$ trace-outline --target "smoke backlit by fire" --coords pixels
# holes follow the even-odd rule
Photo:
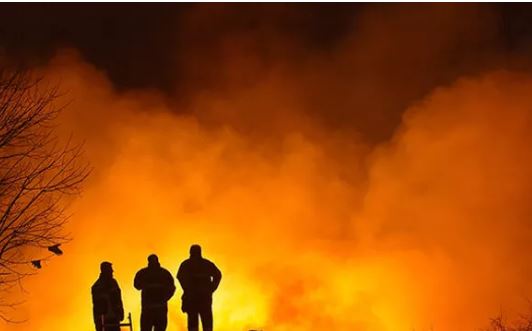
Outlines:
[[[43,70],[46,76],[59,81],[72,101],[62,118],[61,128],[85,140],[87,156],[95,168],[83,194],[72,207],[74,214],[67,229],[75,240],[65,246],[65,255],[52,260],[25,284],[27,300],[18,313],[30,320],[26,324],[2,326],[5,330],[92,330],[90,287],[97,276],[100,261],[111,260],[122,289],[125,306],[138,325],[140,294],[131,287],[134,273],[146,264],[148,254],[157,253],[163,266],[175,274],[191,243],[202,244],[206,256],[218,264],[224,276],[214,300],[215,324],[219,331],[259,329],[275,331],[361,330],[374,331],[425,330],[476,330],[501,311],[522,311],[531,295],[532,260],[529,255],[531,239],[532,155],[528,144],[532,139],[532,77],[502,70],[464,78],[439,88],[406,109],[392,139],[375,145],[352,132],[337,130],[308,114],[291,77],[282,67],[274,69],[258,84],[228,91],[226,97],[207,93],[196,96],[185,111],[175,111],[173,103],[155,91],[116,92],[107,78],[72,51],[63,51]],[[170,302],[169,331],[185,330],[178,294]]]

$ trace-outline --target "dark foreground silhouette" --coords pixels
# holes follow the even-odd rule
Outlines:
[[[113,277],[113,273],[112,264],[109,262],[102,262],[100,266],[100,276],[93,285],[91,289],[93,308],[93,316],[96,329],[98,331],[104,330],[104,323],[105,325],[105,331],[119,331],[120,329],[119,323],[124,319],[124,311],[122,301],[120,288],[117,282]]]
[[[167,326],[167,317],[168,311],[167,304],[168,300],[172,297],[175,291],[175,287],[173,278],[170,272],[160,266],[157,255],[153,254],[148,257],[148,266],[137,272],[134,281],[134,286],[137,290],[141,290],[141,331],[165,331]]]
[[[182,311],[187,314],[188,326],[188,331],[198,331],[199,323],[199,317],[201,319],[203,331],[213,331],[212,294],[217,289],[222,277],[221,273],[214,263],[202,257],[201,247],[193,244],[190,248],[190,258],[182,262],[177,273],[177,278],[183,290],[182,301]]]
[[[182,301],[182,311],[187,314],[188,331],[199,331],[199,319],[201,319],[203,331],[213,331],[212,295],[219,286],[222,275],[214,263],[202,257],[201,247],[193,244],[190,248],[190,257],[181,263],[177,274],[177,278],[183,290]],[[138,271],[134,280],[134,287],[141,292],[141,331],[165,331],[167,326],[168,302],[175,292],[175,287],[172,275],[165,269],[161,267],[157,256],[153,254],[148,257],[148,266]],[[132,330],[131,314],[128,315],[128,323],[120,323],[124,318],[124,311],[120,288],[117,282],[113,277],[113,270],[111,262],[102,262],[100,266],[100,276],[91,288],[93,308],[93,315],[96,331],[120,331],[121,326],[128,327]]]

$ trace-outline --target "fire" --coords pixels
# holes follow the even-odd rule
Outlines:
[[[333,129],[308,114],[305,107],[278,71],[260,85],[229,92],[227,98],[205,94],[193,99],[186,110],[178,109],[156,91],[116,92],[106,76],[71,52],[64,51],[42,70],[50,80],[58,79],[73,100],[61,119],[62,129],[86,141],[86,150],[95,170],[82,195],[72,207],[74,214],[67,228],[74,241],[64,246],[65,254],[52,260],[25,284],[27,302],[17,311],[28,323],[2,326],[5,330],[92,330],[90,287],[98,275],[98,264],[104,260],[112,261],[126,307],[138,326],[140,295],[132,286],[134,273],[145,265],[148,254],[157,253],[162,265],[175,274],[191,243],[202,244],[205,256],[216,263],[224,275],[214,299],[215,328],[220,331],[259,329],[270,331],[364,330],[368,331],[433,330],[475,331],[501,310],[520,312],[531,292],[532,261],[529,255],[531,239],[529,202],[532,195],[532,157],[529,150],[532,101],[532,77],[508,72],[495,72],[463,79],[435,91],[405,110],[402,122],[391,139],[375,146],[356,135]],[[169,304],[169,331],[185,330],[179,290]],[[261,110],[261,123],[253,123],[253,104]]]

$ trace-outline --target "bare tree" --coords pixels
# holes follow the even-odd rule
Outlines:
[[[63,227],[67,217],[65,210],[67,196],[79,194],[80,186],[90,172],[87,164],[80,161],[81,146],[72,144],[70,140],[61,142],[56,133],[54,123],[62,108],[55,105],[59,96],[57,87],[44,87],[42,80],[34,78],[28,71],[14,71],[0,70],[0,293],[6,293],[9,289],[18,284],[22,278],[32,273],[31,262],[39,269],[41,258],[48,258],[48,249],[66,241]],[[0,298],[0,318],[7,319],[2,309],[13,305],[6,300]]]

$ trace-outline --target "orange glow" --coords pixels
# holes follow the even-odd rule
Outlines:
[[[82,195],[71,208],[74,214],[67,229],[75,240],[64,246],[65,255],[53,259],[25,283],[27,301],[16,313],[30,321],[20,325],[0,325],[1,330],[93,330],[89,288],[97,277],[101,260],[112,261],[122,291],[125,309],[132,312],[137,331],[141,296],[133,287],[133,278],[150,253],[158,253],[161,264],[175,274],[191,243],[201,243],[206,257],[214,261],[223,272],[222,282],[214,297],[215,330],[223,331],[262,329],[266,331],[312,331],[337,330],[386,331],[434,330],[475,331],[499,312],[520,312],[532,296],[531,226],[532,158],[529,145],[532,140],[532,77],[509,72],[494,72],[461,80],[434,91],[405,111],[401,124],[389,141],[374,146],[352,134],[333,130],[307,114],[281,69],[254,87],[232,89],[226,98],[201,94],[184,110],[177,110],[155,91],[115,92],[105,75],[83,61],[74,51],[63,51],[42,70],[52,81],[59,81],[73,100],[61,119],[61,129],[86,141],[86,152],[95,169]],[[168,331],[185,330],[185,317],[180,311],[179,290],[170,302]],[[256,124],[252,112],[255,104],[261,111]]]

